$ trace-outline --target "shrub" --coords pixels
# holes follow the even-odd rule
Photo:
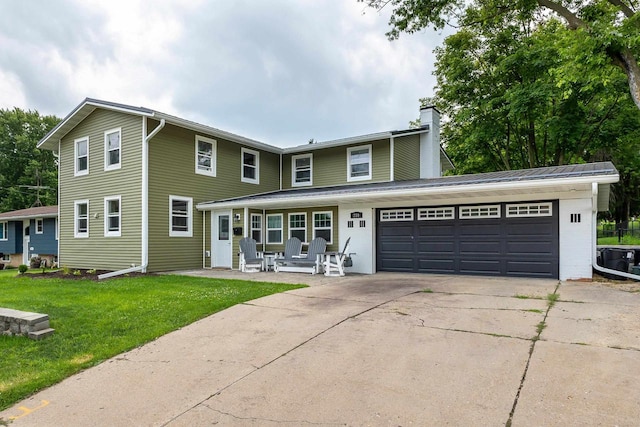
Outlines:
[[[18,268],[20,274],[25,274],[29,267],[27,265],[23,264],[20,264]]]
[[[39,257],[32,257],[30,260],[30,268],[35,269],[40,267],[42,262],[42,259]]]

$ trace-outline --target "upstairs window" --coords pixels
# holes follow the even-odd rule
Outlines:
[[[74,175],[77,176],[85,175],[89,173],[89,165],[88,161],[89,149],[88,144],[89,140],[87,136],[83,138],[77,139],[74,142],[74,150],[75,166]]]
[[[326,240],[328,244],[332,244],[332,212],[314,212],[313,235],[314,238],[318,237],[322,237]]]
[[[119,237],[121,234],[121,200],[120,196],[106,197],[104,201],[105,237]]]
[[[241,151],[242,162],[241,181],[244,182],[256,184],[259,184],[259,152],[245,148],[242,148]]]
[[[0,240],[4,241],[8,240],[8,223],[6,222],[0,222]]]
[[[196,162],[196,166],[195,173],[205,175],[216,177],[216,158],[217,142],[215,140],[201,136],[196,136],[195,140]]]
[[[105,170],[109,170],[118,169],[121,167],[121,128],[110,130],[104,133],[105,142]]]
[[[89,200],[81,200],[74,203],[74,237],[79,238],[85,238],[89,237]]]
[[[192,237],[192,198],[176,196],[169,196],[170,222],[169,235],[172,237]]]
[[[37,218],[35,221],[35,233],[38,234],[43,234],[43,222],[44,224],[43,218]]]
[[[262,243],[262,214],[251,214],[251,236],[258,244]]]
[[[312,154],[306,154],[300,155],[292,156],[292,186],[308,186],[312,185],[312,168],[313,170]]]
[[[289,216],[289,237],[296,237],[302,242],[306,242],[306,213],[290,213]]]
[[[347,149],[347,157],[348,167],[347,173],[348,181],[355,181],[370,180],[372,176],[371,145],[352,147]]]

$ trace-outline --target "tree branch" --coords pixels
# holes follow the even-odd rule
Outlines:
[[[608,0],[609,3],[619,8],[624,14],[626,16],[629,18],[634,17],[635,13],[632,9],[620,0]]]
[[[541,7],[545,7],[555,12],[567,21],[570,29],[586,28],[587,27],[586,23],[579,18],[572,12],[561,4],[548,0],[536,0]]]

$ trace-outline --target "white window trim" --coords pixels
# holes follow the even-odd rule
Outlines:
[[[266,244],[282,244],[283,242],[283,230],[284,226],[283,221],[283,214],[267,214],[266,217],[265,226],[266,240]],[[280,217],[280,224],[281,224],[280,228],[269,228],[269,217]],[[269,238],[269,231],[272,230],[279,230],[280,232],[280,241],[270,241]]]
[[[295,155],[291,157],[291,183],[292,187],[313,186],[313,156],[312,152],[307,154]],[[309,158],[310,162],[309,168],[310,170],[310,176],[308,182],[296,182],[296,160],[302,158]]]
[[[357,181],[372,180],[372,144],[367,144],[369,145],[364,145],[352,147],[347,148],[347,181],[350,182]],[[351,177],[351,153],[354,151],[359,151],[364,149],[367,149],[369,153],[369,161],[368,163],[369,167],[368,174],[365,176]]]
[[[121,167],[123,156],[123,152],[122,145],[123,147],[122,137],[122,133],[121,128],[115,128],[104,132],[104,152],[105,156],[104,161],[104,170],[107,171],[120,169]],[[119,154],[119,159],[118,163],[111,165],[108,164],[109,156],[108,135],[116,132],[119,133],[119,148],[118,146]]]
[[[35,234],[39,234],[40,235],[44,233],[44,219],[42,218],[36,218],[35,221],[34,226],[35,224]],[[40,228],[39,230],[38,224],[40,224]]]
[[[436,208],[422,208],[418,209],[418,220],[423,221],[451,220],[455,218],[455,207],[438,207]]]
[[[512,204],[506,204],[506,217],[545,217],[553,215],[553,206],[552,202],[544,202],[540,203],[534,203]],[[531,212],[533,207],[535,212]],[[541,212],[542,210],[546,210],[546,212]],[[515,208],[515,212],[513,211]]]
[[[197,174],[209,176],[216,177],[217,169],[217,142],[216,140],[199,135],[195,135],[195,173]],[[199,168],[199,149],[198,145],[199,141],[211,144],[212,148],[211,153],[211,171],[204,170]]]
[[[169,198],[169,237],[193,237],[193,199],[189,197],[184,197],[180,196],[170,195]],[[174,200],[179,201],[187,201],[187,223],[188,231],[174,231],[172,226],[173,222],[173,215],[172,206]]]
[[[241,181],[247,183],[255,184],[259,184],[260,170],[260,156],[258,151],[242,147],[241,150]],[[244,154],[246,153],[251,154],[255,156],[255,179],[247,178],[244,175],[244,166],[245,168],[244,159]]]
[[[74,238],[89,238],[89,231],[90,223],[89,225],[90,213],[90,208],[89,199],[79,200],[74,201]],[[82,204],[87,204],[87,228],[86,232],[80,232],[78,229],[78,219],[79,221],[78,212],[78,207]]]
[[[104,198],[104,237],[120,237],[122,228],[122,207],[121,196],[119,195],[117,196],[109,196]],[[109,202],[117,199],[119,208],[118,215],[118,224],[119,226],[117,231],[109,231],[109,217],[108,206]]]
[[[0,239],[0,241],[7,241],[8,239],[8,222],[6,221],[2,221],[4,222],[0,222],[0,227],[2,227],[2,236]]]
[[[501,218],[501,205],[477,205],[475,206],[461,206],[459,209],[459,219],[469,220],[470,219],[484,219]]]
[[[256,240],[256,244],[260,244],[264,241],[263,234],[264,234],[263,229],[263,215],[261,214],[252,213],[251,215],[250,213],[250,232],[249,237],[253,238],[253,232],[256,230],[260,230],[260,241]],[[254,217],[258,217],[259,218],[260,228],[254,228],[253,225],[253,221]]]
[[[293,212],[288,214],[288,238],[292,238],[292,230],[304,230],[304,233],[305,239],[302,240],[303,243],[307,243],[307,216],[306,212]],[[304,218],[304,227],[298,227],[292,228],[291,225],[291,217],[294,215],[302,215]]]
[[[57,216],[54,221],[55,231],[55,240],[59,240],[59,220]]]
[[[74,140],[74,176],[83,176],[89,174],[89,137],[88,136],[80,138]],[[86,153],[87,161],[87,169],[80,171],[78,169],[78,142],[86,142],[87,150],[87,155]]]
[[[313,222],[312,227],[312,235],[315,240],[316,236],[316,230],[323,230],[330,229],[330,240],[327,241],[327,244],[332,244],[333,240],[334,232],[333,234],[334,226],[334,216],[332,211],[317,211],[312,213]],[[329,228],[325,227],[316,227],[315,216],[318,214],[329,214],[331,220],[331,224]]]

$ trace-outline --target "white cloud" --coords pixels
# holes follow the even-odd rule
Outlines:
[[[388,18],[355,1],[274,0],[265,2],[255,0],[178,2],[166,0],[147,1],[54,0],[40,7],[28,2],[6,4],[0,20],[0,78],[1,105],[35,109],[43,113],[64,116],[86,96],[152,108],[278,145],[304,144],[309,138],[324,140],[395,128],[403,128],[417,116],[418,98],[431,94],[435,80],[431,75],[434,59],[432,51],[443,37],[424,32],[389,42],[385,36]]]

